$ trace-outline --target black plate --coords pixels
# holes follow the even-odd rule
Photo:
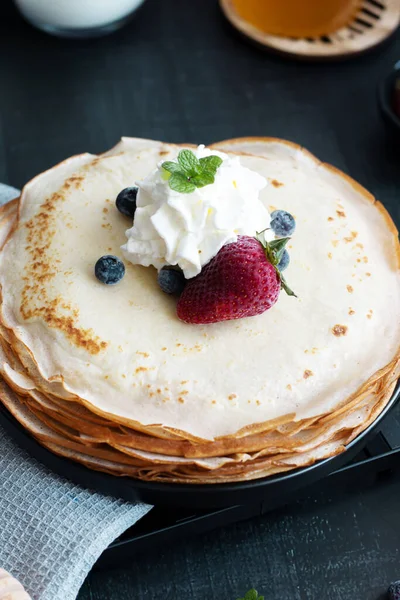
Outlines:
[[[169,505],[205,509],[247,504],[262,501],[274,502],[278,498],[310,484],[334,471],[352,459],[364,446],[399,398],[400,394],[400,383],[398,383],[391,399],[380,415],[367,429],[348,445],[346,451],[334,457],[320,461],[308,467],[296,469],[290,472],[247,482],[200,485],[145,482],[126,477],[113,476],[92,470],[68,459],[59,457],[44,448],[22,427],[0,402],[0,422],[19,444],[38,460],[58,474],[76,483],[104,494],[122,498],[129,501],[140,501],[152,504]]]

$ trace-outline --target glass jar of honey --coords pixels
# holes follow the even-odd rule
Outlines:
[[[232,0],[235,11],[241,18],[261,31],[269,34],[288,37],[305,38],[319,37],[330,34],[351,22],[361,7],[361,0]]]

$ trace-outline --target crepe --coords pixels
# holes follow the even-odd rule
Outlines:
[[[117,192],[143,178],[161,160],[175,159],[179,146],[125,137],[114,149],[100,156],[85,154],[67,160],[28,183],[19,199],[3,208],[0,215],[0,242],[9,237],[0,254],[1,318],[0,336],[2,385],[0,393],[4,403],[37,439],[53,451],[102,470],[149,480],[201,483],[250,479],[301,466],[338,452],[375,419],[387,404],[399,375],[400,305],[400,253],[397,231],[385,209],[357,183],[294,144],[272,139],[239,139],[216,144],[216,148],[241,155],[241,163],[265,176],[269,183],[260,196],[268,210],[289,210],[296,218],[296,232],[289,244],[291,262],[286,276],[299,298],[280,297],[276,305],[262,316],[202,326],[184,324],[176,316],[176,301],[159,290],[155,269],[127,264],[125,278],[116,286],[104,286],[93,277],[93,265],[102,254],[122,255],[120,248],[131,223],[116,210],[114,203]]]

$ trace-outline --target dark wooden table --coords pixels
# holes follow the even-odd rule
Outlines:
[[[85,151],[100,152],[112,146],[121,135],[203,143],[236,136],[273,136],[291,139],[303,145],[320,157],[351,174],[380,198],[400,224],[400,150],[387,143],[377,109],[376,84],[400,57],[400,34],[372,54],[346,63],[302,64],[265,54],[238,38],[223,21],[215,0],[149,0],[128,27],[107,38],[90,41],[68,41],[51,38],[23,23],[8,0],[2,0],[0,8],[0,181],[20,187],[31,177],[68,156]],[[116,571],[91,573],[81,592],[78,600],[148,600],[209,599],[234,600],[254,585],[269,600],[378,600],[391,580],[400,578],[400,481],[396,479],[331,500],[323,495],[296,503],[263,517],[170,547],[158,548]]]

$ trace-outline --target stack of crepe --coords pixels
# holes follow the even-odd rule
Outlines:
[[[176,316],[176,300],[159,291],[155,269],[126,264],[126,277],[116,286],[105,286],[95,279],[92,266],[104,254],[122,255],[120,248],[131,222],[114,208],[117,192],[145,177],[162,160],[175,159],[180,146],[125,137],[114,149],[100,156],[85,154],[70,158],[27,183],[20,198],[2,208],[0,217],[1,257],[0,398],[9,411],[47,449],[97,470],[152,481],[215,483],[255,479],[309,465],[318,460],[338,454],[379,416],[391,397],[400,373],[400,253],[397,231],[382,205],[357,183],[294,144],[274,139],[238,139],[214,145],[225,152],[241,154],[241,163],[262,174],[269,182],[260,197],[270,211],[283,208],[295,215],[297,228],[288,248],[292,259],[286,275],[298,298],[281,295],[276,305],[260,316],[203,326],[181,323]]]

